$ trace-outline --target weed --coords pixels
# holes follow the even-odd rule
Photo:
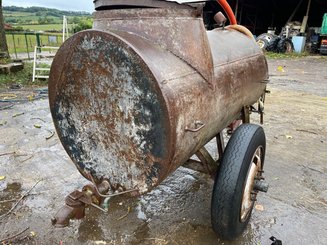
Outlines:
[[[308,57],[313,57],[319,59],[326,59],[327,57],[327,56],[325,56],[317,54],[312,54],[307,52],[299,53],[294,52],[292,53],[279,53],[269,52],[265,52],[265,56],[268,58],[273,59],[294,59]]]
[[[310,55],[310,54],[306,52],[300,53],[293,52],[291,53],[278,53],[270,52],[266,52],[265,54],[267,58],[276,59],[285,59],[292,58],[290,59],[305,57]]]
[[[22,86],[43,86],[47,85],[47,80],[38,80],[34,82],[32,82],[33,67],[33,63],[25,63],[24,65],[24,69],[15,73],[7,74],[0,74],[0,88],[5,88],[13,84],[18,84]]]

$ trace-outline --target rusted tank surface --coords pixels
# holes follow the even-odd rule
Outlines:
[[[97,181],[108,179],[113,189],[138,189],[140,194],[145,193],[161,182],[192,155],[239,116],[243,106],[254,104],[264,92],[267,75],[267,64],[264,56],[254,41],[243,34],[233,30],[219,29],[206,32],[198,9],[188,8],[148,8],[104,10],[96,12],[93,30],[81,32],[68,39],[59,50],[53,62],[49,83],[49,97],[52,116],[59,136],[65,149],[81,173],[86,177],[91,173]]]

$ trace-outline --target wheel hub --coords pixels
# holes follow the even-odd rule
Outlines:
[[[241,222],[243,222],[247,220],[247,218],[251,212],[253,205],[256,200],[256,196],[258,192],[259,191],[254,188],[256,180],[260,180],[262,172],[262,148],[260,145],[256,150],[253,157],[252,158],[250,165],[249,171],[246,179],[245,186],[243,192],[243,196],[241,205],[240,218]]]
[[[265,44],[264,41],[260,40],[258,40],[257,43],[261,50],[262,49],[263,49]]]

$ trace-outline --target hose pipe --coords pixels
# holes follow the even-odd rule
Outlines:
[[[249,30],[245,27],[241,25],[231,25],[224,27],[229,30],[235,30],[240,32],[244,34],[250,38],[254,41],[255,41],[255,39],[253,35],[250,30]]]
[[[230,6],[226,0],[217,0],[217,1],[221,7],[222,7],[225,12],[226,13],[231,25],[236,25],[237,23],[236,18]]]

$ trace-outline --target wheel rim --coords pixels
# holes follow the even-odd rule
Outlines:
[[[246,179],[245,186],[243,190],[243,196],[241,205],[240,216],[240,220],[241,222],[245,222],[250,214],[254,204],[256,198],[257,192],[258,191],[253,190],[255,180],[259,178],[261,174],[262,166],[262,155],[263,153],[262,146],[259,146],[256,150],[253,156],[250,164],[250,168]]]
[[[265,45],[265,42],[261,40],[258,40],[257,43],[261,50],[262,49],[263,49]]]

